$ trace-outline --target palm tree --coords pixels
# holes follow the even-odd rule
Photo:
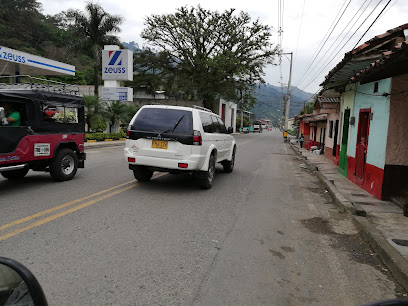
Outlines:
[[[117,123],[118,123],[128,117],[126,115],[127,106],[119,101],[112,101],[114,102],[109,102],[108,101],[106,110],[108,115],[109,123],[109,132],[112,133],[112,127]]]
[[[78,10],[71,10],[67,12],[67,17],[73,22],[72,27],[77,39],[73,46],[76,50],[87,50],[92,52],[94,63],[94,91],[96,96],[98,96],[99,76],[101,72],[101,60],[102,50],[104,45],[121,45],[118,37],[113,34],[121,31],[119,27],[123,23],[123,18],[118,15],[109,15],[100,5],[90,2],[88,2],[85,8],[85,13]]]

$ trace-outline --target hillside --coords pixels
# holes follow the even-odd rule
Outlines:
[[[251,111],[255,114],[257,118],[265,118],[272,119],[275,124],[278,122],[278,119],[282,111],[281,106],[283,107],[283,96],[286,92],[286,89],[282,90],[281,87],[275,86],[268,84],[263,84],[258,87],[255,92],[256,101],[257,101],[254,107]],[[291,87],[293,93],[291,97],[290,108],[290,118],[296,115],[303,109],[305,101],[313,95],[312,93],[302,92],[304,91],[300,91],[295,87]]]

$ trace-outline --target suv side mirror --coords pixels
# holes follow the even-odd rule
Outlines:
[[[46,306],[48,305],[43,291],[39,283],[32,273],[22,264],[12,259],[0,257],[0,305],[23,305]]]
[[[231,125],[229,128],[228,126],[227,132],[228,134],[232,134],[233,132],[233,128]]]

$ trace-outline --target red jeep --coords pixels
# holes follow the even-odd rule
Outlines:
[[[0,83],[0,174],[7,179],[16,179],[23,178],[29,170],[50,172],[51,177],[58,181],[64,181],[72,179],[75,175],[78,168],[83,168],[86,157],[84,150],[85,121],[84,106],[84,101],[78,87],[57,82],[48,81],[44,84],[36,84],[32,81],[41,82],[45,80],[28,77],[29,83],[9,84]],[[15,122],[13,117],[18,118]]]

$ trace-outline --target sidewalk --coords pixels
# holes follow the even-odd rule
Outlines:
[[[113,141],[105,141],[89,142],[85,142],[84,144],[86,149],[106,147],[119,146],[124,146],[125,144],[125,140],[115,140]]]
[[[290,142],[293,148],[296,152],[304,157],[305,164],[310,168],[324,185],[333,197],[335,202],[341,211],[347,211],[352,214],[353,221],[365,241],[370,245],[387,267],[400,284],[408,291],[408,217],[403,217],[403,210],[390,202],[378,200],[363,189],[359,187],[343,176],[338,171],[338,167],[334,165],[333,161],[321,155],[317,155],[305,149],[301,149],[297,143]]]

